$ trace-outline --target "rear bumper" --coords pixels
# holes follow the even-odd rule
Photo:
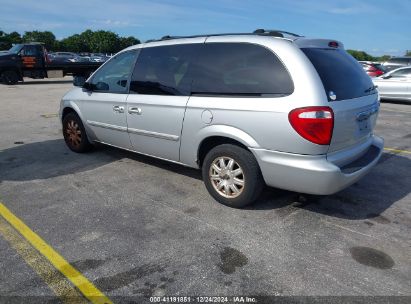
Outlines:
[[[272,151],[261,149],[250,149],[254,154],[260,166],[265,181],[267,185],[274,187],[302,193],[321,195],[327,195],[335,193],[349,186],[357,181],[369,172],[377,163],[382,154],[384,142],[382,138],[374,136],[370,139],[371,143],[366,150],[359,154],[358,158],[353,160],[349,163],[342,166],[328,160],[326,155],[303,155]]]

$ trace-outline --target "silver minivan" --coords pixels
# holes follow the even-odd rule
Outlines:
[[[308,194],[329,195],[348,187],[370,171],[382,154],[383,140],[373,134],[379,108],[379,97],[374,85],[359,63],[345,51],[341,42],[325,39],[310,39],[286,32],[258,30],[253,33],[208,35],[185,37],[168,37],[130,47],[118,53],[97,70],[82,86],[71,90],[62,98],[60,112],[65,142],[75,152],[87,152],[95,141],[195,168],[201,168],[205,185],[210,194],[220,203],[234,207],[245,206],[258,198],[265,185]]]

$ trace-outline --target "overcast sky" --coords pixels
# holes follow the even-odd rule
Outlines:
[[[312,37],[337,39],[343,42],[347,48],[362,50],[374,55],[403,55],[406,50],[411,50],[411,0],[323,0],[293,0],[287,1],[267,0],[263,1],[257,0],[185,0],[104,0],[100,1],[86,0],[61,1],[57,0],[0,0],[0,29],[7,32],[16,31],[21,32],[35,30],[50,30],[60,39],[89,28],[95,30],[99,29],[110,30],[124,36],[132,35],[142,40],[160,37],[166,35],[184,35],[229,32],[251,32],[257,28],[280,29]]]

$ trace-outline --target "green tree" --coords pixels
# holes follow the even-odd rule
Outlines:
[[[407,50],[405,54],[405,56],[411,56],[411,50]]]
[[[19,33],[14,31],[8,34],[3,31],[0,30],[0,50],[7,50],[11,48],[13,44],[21,43],[22,41],[22,39]]]
[[[52,32],[48,31],[42,31],[44,32],[38,31],[28,31],[24,33],[23,37],[23,41],[26,42],[39,42],[44,43],[45,46],[47,50],[53,50],[55,46],[56,42],[56,40],[55,36]]]
[[[10,48],[12,44],[26,42],[40,42],[44,43],[47,50],[52,51],[90,52],[97,53],[115,53],[123,49],[132,45],[139,44],[140,40],[132,36],[125,37],[121,37],[114,32],[101,30],[95,31],[88,29],[79,34],[75,34],[61,40],[56,40],[55,35],[49,31],[26,31],[22,37],[18,32],[13,32],[8,34],[1,30],[0,31],[0,48],[5,50]]]
[[[377,58],[377,61],[384,62],[391,58],[391,56],[389,55],[385,55],[381,56]]]
[[[61,40],[60,43],[60,50],[65,51],[76,52],[80,52],[84,51],[84,47],[83,42],[80,35],[78,34],[74,34],[76,35],[73,35]]]
[[[91,47],[91,42],[93,38],[94,34],[94,33],[92,30],[88,29],[87,30],[81,33],[80,35],[80,39],[82,44],[83,52],[92,52]]]
[[[350,50],[350,49],[346,51],[353,56],[356,59],[360,61],[375,61],[376,59],[376,57],[374,57],[371,55],[363,51],[354,50]]]
[[[100,30],[94,32],[89,43],[90,43],[90,48],[91,52],[98,53],[104,53],[106,52],[111,53],[115,53],[119,48],[119,36],[113,32]]]
[[[140,40],[132,36],[128,36],[130,37],[120,37],[119,51],[130,46],[135,45],[140,43]]]

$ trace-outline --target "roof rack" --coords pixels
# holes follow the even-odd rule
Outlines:
[[[272,30],[258,29],[253,32],[254,34],[271,36],[278,37],[284,37],[285,35],[295,37],[303,37],[303,36],[293,33],[285,31],[279,30]]]
[[[160,39],[151,39],[146,41],[146,43],[151,42],[155,42],[176,39],[190,38],[207,37],[216,36],[237,35],[258,35],[275,37],[284,38],[288,38],[292,37],[294,39],[300,37],[304,37],[290,32],[279,30],[272,30],[258,29],[251,33],[231,33],[209,34],[196,35],[186,36],[172,36],[168,35],[164,36]]]

